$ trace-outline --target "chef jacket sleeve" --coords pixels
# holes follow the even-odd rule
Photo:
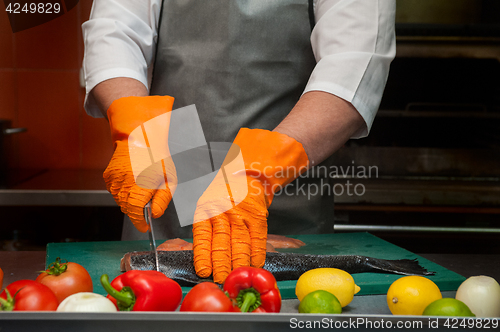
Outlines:
[[[152,64],[154,60],[155,47],[157,36],[157,27],[161,4],[161,0],[94,0],[89,20],[82,25],[85,49],[83,66],[86,84],[85,108],[88,114],[95,117],[103,117],[89,93],[100,82],[117,77],[127,77],[135,79],[141,82],[148,88],[150,83]]]
[[[366,125],[354,134],[352,138],[367,137],[379,106],[387,79],[391,62],[395,56],[395,0],[316,0],[315,5],[315,19],[316,23],[311,35],[311,42],[317,63],[311,75],[304,92],[313,91],[324,91],[335,95],[351,103],[364,119]]]

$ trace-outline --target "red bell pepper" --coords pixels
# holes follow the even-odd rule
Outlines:
[[[224,283],[223,290],[227,292],[230,298],[235,302],[242,312],[279,312],[281,308],[281,296],[274,276],[268,271],[260,268],[248,267],[238,267],[229,274]]]
[[[115,278],[110,285],[108,276],[105,274],[101,276],[101,283],[108,294],[108,298],[114,303],[120,311],[174,311],[180,304],[182,297],[182,290],[178,283],[167,277],[163,273],[156,271],[145,271],[131,270]]]

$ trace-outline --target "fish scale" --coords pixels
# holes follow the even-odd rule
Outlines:
[[[398,260],[388,260],[356,255],[319,255],[267,252],[264,268],[274,275],[277,281],[290,280],[296,280],[305,272],[312,269],[328,267],[341,269],[351,274],[355,273],[372,272],[391,273],[405,275],[434,275],[420,265],[417,260],[404,259]],[[159,251],[158,256],[160,271],[170,278],[176,281],[182,286],[191,286],[211,279],[203,279],[197,276],[193,264],[193,250],[184,250],[182,251]],[[126,254],[123,259],[122,270],[155,270],[155,257],[149,252],[132,252]]]

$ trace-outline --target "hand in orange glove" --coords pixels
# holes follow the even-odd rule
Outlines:
[[[308,165],[308,157],[302,145],[294,139],[281,133],[258,129],[242,128],[233,142],[238,146],[239,150],[233,145],[216,177],[198,201],[193,227],[194,266],[198,276],[205,278],[213,274],[214,282],[223,283],[232,269],[242,266],[262,267],[265,261],[266,251],[268,209],[276,192],[296,178]],[[241,151],[243,161],[238,163],[237,153]]]
[[[112,158],[103,175],[108,190],[113,196],[123,213],[127,214],[136,228],[143,233],[149,229],[142,212],[144,207],[152,198],[152,214],[154,218],[161,217],[171,200],[177,181],[175,167],[169,154],[168,143],[168,133],[170,117],[174,99],[168,96],[148,96],[146,97],[125,97],[114,101],[107,111],[115,150]]]

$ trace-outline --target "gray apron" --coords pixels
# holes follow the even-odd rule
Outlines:
[[[169,95],[175,97],[174,110],[195,103],[207,142],[232,142],[241,127],[273,130],[289,113],[300,97],[316,63],[310,45],[312,0],[164,0],[161,11],[158,42],[151,89],[151,95]],[[300,234],[333,232],[333,196],[331,192],[332,184],[329,178],[308,170],[311,176],[301,177],[290,184],[286,191],[277,193],[269,210],[268,232],[276,234]],[[155,231],[157,238],[192,237],[192,226],[180,227],[173,202],[171,202],[164,215],[155,221]],[[126,216],[122,236],[123,240],[147,239],[147,234],[137,232]],[[321,165],[326,166],[332,164],[328,160]]]

